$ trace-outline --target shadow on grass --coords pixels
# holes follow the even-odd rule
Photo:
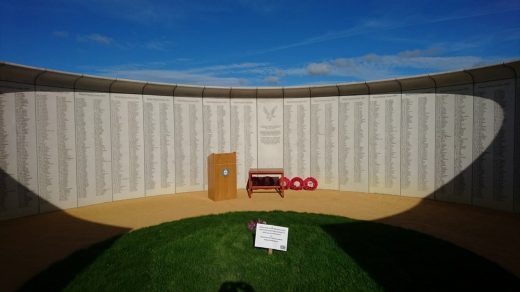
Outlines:
[[[430,236],[417,232],[387,225],[368,222],[354,222],[338,224],[324,225],[322,227],[352,259],[386,290],[393,291],[407,291],[442,290],[479,291],[520,291],[520,279],[493,263],[466,250],[447,242],[440,240],[432,240]]]
[[[252,286],[247,283],[243,282],[233,282],[227,281],[229,282],[223,282],[218,291],[221,292],[238,292],[242,291],[247,292],[254,292],[254,290]]]
[[[60,291],[66,288],[71,281],[84,270],[115,243],[121,236],[116,236],[112,238],[93,245],[87,248],[78,251],[69,256],[65,259],[52,264],[51,266],[28,281],[21,287],[19,291]]]

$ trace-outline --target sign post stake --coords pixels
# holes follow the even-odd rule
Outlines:
[[[272,255],[273,253],[273,251],[270,247],[268,250],[268,255]]]

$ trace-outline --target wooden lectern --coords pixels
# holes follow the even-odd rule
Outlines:
[[[236,152],[231,153],[213,153],[208,156],[208,196],[211,200],[216,201],[231,199],[236,199],[237,195],[237,186],[236,163]]]

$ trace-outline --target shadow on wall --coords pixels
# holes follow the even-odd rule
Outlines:
[[[518,180],[515,181],[515,175],[518,171],[514,162],[518,159],[518,153],[515,153],[515,143],[518,139],[518,120],[515,121],[515,97],[516,92],[515,79],[504,81],[501,85],[486,83],[475,86],[474,91],[471,95],[456,95],[447,99],[454,99],[453,104],[448,103],[443,106],[436,106],[435,171],[435,191],[426,197],[438,200],[468,204],[511,212],[515,211],[518,198],[514,198],[518,188]],[[445,114],[452,110],[455,115],[454,121],[447,120]],[[437,103],[445,101],[446,97],[442,97],[437,94]],[[453,105],[454,109],[446,108],[448,104]],[[505,92],[508,87],[513,92]]]
[[[50,271],[63,273],[65,281],[54,286],[57,290],[63,288],[74,275],[88,265],[117,239],[118,235],[128,232],[128,229],[85,221],[68,215],[64,211],[38,215],[42,221],[37,221],[30,217],[16,219],[16,225],[11,225],[12,220],[0,221],[0,282],[5,283],[21,282],[56,261],[80,249],[105,239],[111,240],[97,245],[92,253],[78,253],[80,266],[71,267],[59,263],[51,267]],[[436,159],[436,171],[446,166],[441,163],[452,163],[452,167],[461,169],[453,177],[447,176],[440,188],[425,197],[469,204],[478,204],[475,199],[484,204],[497,201],[496,208],[513,210],[514,200],[514,190],[519,180],[514,181],[512,165],[513,157],[507,155],[516,144],[509,137],[511,129],[500,126],[500,130],[493,132],[493,137],[481,137],[480,144],[468,141],[458,145],[454,143],[453,154],[448,155],[445,162]],[[461,241],[470,244],[488,246],[496,243],[498,238],[508,241],[514,240],[520,243],[518,235],[510,236],[508,228],[500,225],[500,218],[485,224],[498,224],[491,235],[474,225],[480,220],[493,218],[498,212],[490,210],[483,210],[484,216],[480,213],[468,218],[457,217],[449,207],[443,209],[445,213],[432,213],[425,205],[435,203],[431,201],[425,201],[412,209],[378,221],[415,229],[454,241]],[[44,200],[25,186],[36,185],[20,168],[17,172],[19,179],[13,179],[9,173],[0,168],[0,206],[25,206],[35,209],[31,213],[35,214],[39,212],[38,206],[43,205]],[[361,243],[373,244],[369,252],[382,253],[389,250],[404,256],[398,260],[412,265],[414,260],[406,257],[406,249],[420,246],[400,246],[400,239],[393,239],[387,234],[379,234],[377,228],[371,225],[357,224],[342,226],[324,226],[325,231],[338,238],[355,237],[359,228],[373,228],[373,238],[360,238]],[[384,265],[371,263],[362,251],[357,248],[359,241],[353,242],[339,241],[339,245],[378,281],[384,286],[394,287],[401,283],[393,283],[386,273],[391,265],[390,261]],[[482,116],[495,113],[488,121],[495,123],[503,115],[510,128],[512,116],[510,108],[502,112],[494,106],[495,102],[503,108],[508,106],[498,95],[491,99],[480,96],[479,104]],[[511,245],[506,245],[496,256],[510,262],[520,261],[518,251]],[[459,147],[476,147],[482,153],[472,153],[469,164],[465,165],[462,157],[457,158],[457,151],[465,151]],[[222,283],[221,291],[239,290],[254,291],[246,283]],[[433,275],[451,280],[456,271],[451,271],[447,274],[432,270]],[[452,236],[453,232],[443,233],[445,229],[459,230],[466,233],[463,237]],[[22,254],[17,254],[15,246],[22,242],[28,249]],[[432,266],[444,259],[432,259]],[[500,213],[501,216],[513,217],[518,215]],[[45,273],[37,277],[38,281],[45,278]],[[425,279],[429,275],[414,275]],[[17,287],[2,287],[8,291]],[[378,245],[385,245],[385,249],[379,249]],[[18,277],[18,281],[6,280]],[[478,126],[493,127],[490,124]],[[454,131],[452,135],[462,135]],[[16,192],[16,196],[7,196]],[[487,100],[492,103],[483,104]]]

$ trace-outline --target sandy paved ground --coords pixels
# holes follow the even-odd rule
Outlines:
[[[215,202],[208,199],[206,191],[135,199],[102,204],[0,222],[0,277],[1,289],[5,291],[14,290],[31,277],[44,269],[50,264],[63,258],[75,251],[107,238],[136,229],[182,218],[233,211],[256,210],[288,210],[339,215],[356,219],[375,221],[416,230],[447,240],[492,260],[520,277],[520,216],[481,208],[406,197],[334,191],[296,192],[289,191],[283,199],[275,193],[255,193],[250,200],[244,190],[239,190],[238,198],[234,200]]]

